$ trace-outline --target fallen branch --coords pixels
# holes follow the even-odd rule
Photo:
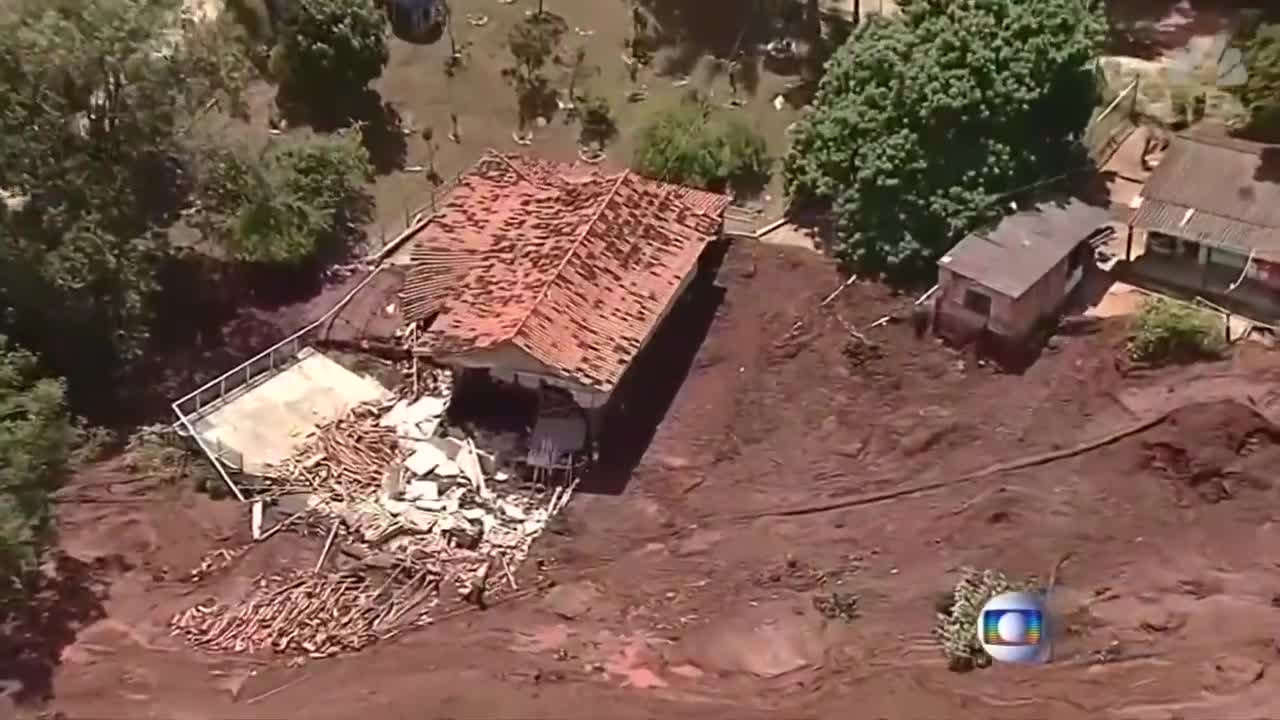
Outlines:
[[[967,483],[993,475],[1042,465],[1086,453],[1150,429],[1164,422],[1174,411],[1169,410],[1157,416],[1091,441],[1070,448],[999,463],[960,477],[891,491],[821,504],[782,510],[764,511],[737,516],[737,520],[749,520],[770,517],[792,517],[824,513],[831,511],[871,505]]]
[[[272,689],[255,696],[245,701],[246,705],[255,703],[268,698],[284,690],[297,684],[310,677],[310,673],[306,673]]]
[[[853,274],[819,303],[818,307],[821,308],[828,306],[839,294],[857,280],[857,275]],[[796,321],[784,335],[780,341],[785,341],[791,338],[794,334],[800,330],[804,323],[803,319]],[[857,336],[865,342],[865,338],[861,337],[856,331],[851,331]]]
[[[297,512],[273,526],[254,541],[261,543],[268,539],[296,520],[300,518],[311,510],[311,508],[307,508]]]
[[[339,527],[339,523],[334,521],[331,529],[321,553],[313,571],[314,574],[319,572],[328,556],[336,537]]]
[[[842,325],[849,334],[865,344],[870,344],[870,341],[850,323],[837,313],[835,317],[838,322]]]
[[[831,303],[834,299],[848,287],[857,280],[857,275],[853,274],[843,283],[831,293],[822,301],[820,302],[819,307],[825,307]]]

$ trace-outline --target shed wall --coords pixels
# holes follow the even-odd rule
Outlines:
[[[1011,338],[1020,338],[1033,330],[1037,323],[1057,312],[1066,296],[1078,281],[1083,271],[1068,274],[1069,257],[1059,262],[1017,299],[1000,294],[976,281],[945,268],[940,268],[938,297],[936,305],[939,331],[954,339],[965,339],[985,329],[995,334]],[[971,291],[987,296],[991,301],[991,313],[985,317],[965,306],[965,294]]]

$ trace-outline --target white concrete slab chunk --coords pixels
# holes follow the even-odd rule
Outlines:
[[[415,451],[404,463],[406,468],[416,476],[423,476],[430,473],[444,463],[450,462],[448,456],[434,444],[429,442],[418,442],[411,444]]]
[[[434,501],[439,499],[439,485],[435,481],[427,480],[414,480],[407,484],[405,495],[405,499],[409,501],[415,501],[419,500]]]

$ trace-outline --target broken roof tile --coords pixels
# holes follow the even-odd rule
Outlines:
[[[539,361],[587,387],[610,391],[650,334],[708,242],[718,236],[728,196],[646,179],[628,171],[609,175],[592,168],[490,153],[462,177],[443,208],[416,239],[412,252],[413,264],[401,295],[405,316],[418,321],[438,313],[414,350],[424,355],[457,356],[510,341]]]

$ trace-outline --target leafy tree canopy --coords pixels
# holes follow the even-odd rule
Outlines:
[[[1265,24],[1260,26],[1249,40],[1244,50],[1244,65],[1248,73],[1247,81],[1238,94],[1250,113],[1248,124],[1244,129],[1246,134],[1261,140],[1272,142],[1280,141],[1280,24]]]
[[[286,90],[316,105],[332,108],[353,98],[380,74],[389,60],[388,26],[384,10],[372,0],[298,0],[292,4],[284,24],[279,59],[281,77]]]
[[[728,186],[750,185],[767,176],[771,163],[764,140],[740,120],[715,114],[710,107],[700,102],[689,101],[659,115],[641,131],[632,165],[637,172],[653,178],[705,188],[722,189]]]
[[[32,355],[11,345],[0,335],[0,598],[19,588],[21,580],[35,568],[50,528],[50,494],[63,477],[74,434],[64,402],[64,389],[62,381],[40,378]]]
[[[809,116],[802,122],[784,167],[791,192],[833,203],[841,238],[836,249],[843,259],[897,276],[932,273],[932,261],[964,233],[1000,212],[992,198],[1064,172],[1082,161],[1078,141],[1094,105],[1094,84],[1086,68],[1103,38],[1104,21],[1099,4],[1072,0],[901,0],[901,18],[875,18],[864,24],[829,62]]]
[[[254,263],[300,263],[343,249],[352,238],[352,225],[363,218],[368,200],[363,187],[373,174],[369,156],[355,131],[344,131],[326,138],[317,138],[305,143],[273,146],[256,155],[242,148],[210,150],[201,178],[201,223],[205,231],[222,241],[237,260]]]
[[[189,125],[215,100],[237,108],[248,70],[226,24],[196,23],[181,16],[182,0],[15,0],[0,11],[0,187],[11,199],[0,211],[0,306],[9,310],[0,317],[0,329],[40,355],[45,364],[76,383],[98,381],[138,354],[146,337],[148,297],[154,287],[155,261],[163,247],[151,239],[152,229],[170,223],[184,202],[186,187],[184,136]]]

